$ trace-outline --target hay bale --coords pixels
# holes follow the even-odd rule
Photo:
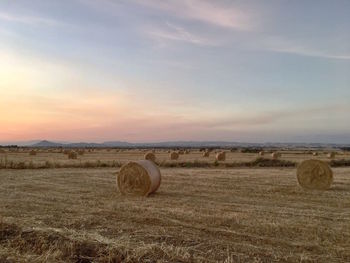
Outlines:
[[[144,159],[147,160],[154,162],[156,161],[156,157],[154,153],[153,152],[149,152],[144,155]]]
[[[117,179],[117,184],[120,192],[124,195],[128,195],[147,196],[152,193],[156,191],[159,187],[161,183],[161,174],[159,168],[151,161],[145,160],[140,161],[133,161],[126,164],[122,166],[118,174]]]
[[[30,152],[29,150],[29,155],[33,156],[37,155],[37,152],[35,150],[31,150]]]
[[[74,151],[69,151],[68,155],[68,159],[77,159],[78,155],[78,153]]]
[[[265,152],[264,151],[260,151],[259,154],[259,156],[264,156],[265,154]]]
[[[179,157],[179,153],[178,153],[174,151],[170,153],[170,159],[173,160],[177,160]]]
[[[272,159],[276,160],[277,159],[281,157],[281,154],[277,152],[273,152],[271,155]]]
[[[318,156],[318,152],[313,152],[313,156]]]
[[[333,173],[330,167],[326,162],[319,160],[306,160],[299,165],[297,169],[297,179],[300,186],[306,189],[310,189],[323,190],[329,189],[333,181]]]
[[[190,150],[186,149],[185,152],[185,154],[189,154],[190,152]]]
[[[209,157],[210,156],[210,152],[208,151],[206,151],[203,153],[203,157]]]
[[[226,153],[224,152],[220,152],[216,154],[216,160],[219,161],[225,161],[226,159]]]
[[[327,154],[327,158],[332,159],[334,159],[336,154],[333,152]]]

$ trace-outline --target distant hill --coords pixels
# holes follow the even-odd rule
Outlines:
[[[210,147],[233,148],[238,147],[267,147],[290,148],[298,148],[302,147],[309,148],[342,147],[345,147],[350,145],[312,143],[248,143],[236,142],[214,141],[170,141],[166,142],[146,143],[132,143],[120,141],[111,141],[100,143],[89,143],[85,142],[73,143],[60,143],[44,140],[34,144],[30,146],[35,147],[61,147],[84,148],[90,147],[101,148],[113,147],[128,148],[164,148],[191,147],[193,148]]]
[[[50,141],[44,140],[42,141],[41,141],[37,143],[30,145],[33,147],[60,147],[65,145],[61,143],[50,142],[52,141]]]
[[[207,147],[236,148],[263,147],[267,147],[269,148],[273,147],[284,148],[339,148],[350,147],[350,144],[338,144],[316,143],[272,143],[274,142],[258,143],[230,142],[224,141],[171,141],[148,143],[134,143],[119,141],[109,141],[101,143],[79,142],[72,143],[70,142],[56,142],[45,140],[40,141],[36,141],[20,142],[14,142],[0,143],[0,145],[13,145],[35,147],[51,148],[58,147],[85,148],[91,147],[98,148],[105,148],[109,147],[122,148],[182,148],[198,148]]]

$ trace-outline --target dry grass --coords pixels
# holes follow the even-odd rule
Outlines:
[[[295,168],[221,169],[162,169],[162,184],[159,190],[148,198],[127,198],[120,195],[115,185],[115,169],[0,170],[0,211],[3,221],[0,225],[0,262],[121,262],[245,262],[350,262],[350,168],[334,168],[335,181],[331,189],[323,192],[303,190],[296,184]]]
[[[86,150],[84,155],[79,155],[79,158],[75,160],[69,159],[62,152],[68,153],[71,150],[57,149],[52,150],[42,149],[34,149],[39,153],[35,156],[30,156],[29,153],[30,149],[26,149],[18,151],[10,151],[6,149],[5,153],[0,153],[0,166],[6,162],[14,164],[14,166],[19,163],[31,164],[36,167],[44,167],[46,162],[54,163],[58,167],[79,167],[80,163],[84,167],[85,163],[90,164],[98,162],[105,164],[118,163],[123,164],[129,161],[133,161],[144,159],[145,152],[137,149],[131,150],[119,149],[117,153],[116,150],[108,151],[104,149],[92,149]],[[278,150],[282,153],[282,157],[278,158],[278,160],[294,162],[299,163],[305,160],[313,158],[329,162],[337,162],[341,160],[350,160],[350,152],[337,152],[336,157],[332,160],[327,158],[328,151],[318,151],[319,155],[316,157],[312,155],[312,150],[309,154],[306,150],[285,151]],[[171,160],[167,149],[161,150],[157,149],[155,152],[158,163],[166,163],[164,162],[179,163],[184,162],[188,163],[203,162],[214,163],[216,159],[214,152],[208,157],[203,157],[203,152],[193,149],[189,154],[183,155],[177,160]],[[235,163],[245,163],[254,161],[256,158],[261,157],[256,153],[248,153],[232,152],[226,151],[226,160],[220,163],[228,164]],[[267,159],[272,159],[267,150],[265,157]]]
[[[77,159],[78,157],[78,153],[74,151],[70,151],[68,154],[68,159]]]

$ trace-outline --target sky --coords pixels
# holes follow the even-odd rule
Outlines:
[[[185,140],[205,141],[350,143],[350,1],[346,0],[293,0],[215,0],[51,0],[0,0],[0,142],[9,141],[43,139],[58,141],[90,141],[99,142],[115,140],[135,142],[151,142]]]

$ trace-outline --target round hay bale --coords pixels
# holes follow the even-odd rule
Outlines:
[[[156,161],[156,157],[154,153],[153,152],[149,152],[144,155],[144,159],[147,160],[154,162]]]
[[[185,154],[189,154],[190,152],[190,150],[186,149],[185,152]]]
[[[327,158],[332,159],[334,159],[336,154],[333,152],[327,154]]]
[[[78,153],[74,151],[70,151],[68,154],[68,159],[77,159],[78,155]]]
[[[161,174],[159,169],[152,161],[146,160],[136,161],[129,162],[121,167],[117,177],[117,183],[119,191],[124,195],[128,195],[147,196],[152,193],[156,191],[159,187],[161,183]]]
[[[170,155],[170,159],[173,160],[177,160],[179,158],[179,154],[178,153],[174,151],[175,152],[171,152]]]
[[[265,154],[265,152],[264,151],[260,151],[259,154],[259,156],[264,156]]]
[[[210,156],[210,152],[208,151],[206,151],[203,153],[203,157],[209,157]]]
[[[318,152],[313,152],[313,156],[318,156]]]
[[[33,156],[37,155],[37,152],[35,150],[31,150],[30,152],[29,150],[29,155]]]
[[[272,159],[276,160],[277,159],[281,157],[281,154],[277,152],[273,152],[271,155]]]
[[[216,154],[216,160],[219,161],[225,161],[226,159],[226,153],[224,152],[220,152]]]
[[[306,189],[310,189],[323,190],[329,189],[333,181],[333,173],[330,167],[326,162],[319,160],[306,160],[299,165],[297,169],[297,179],[300,186]]]

